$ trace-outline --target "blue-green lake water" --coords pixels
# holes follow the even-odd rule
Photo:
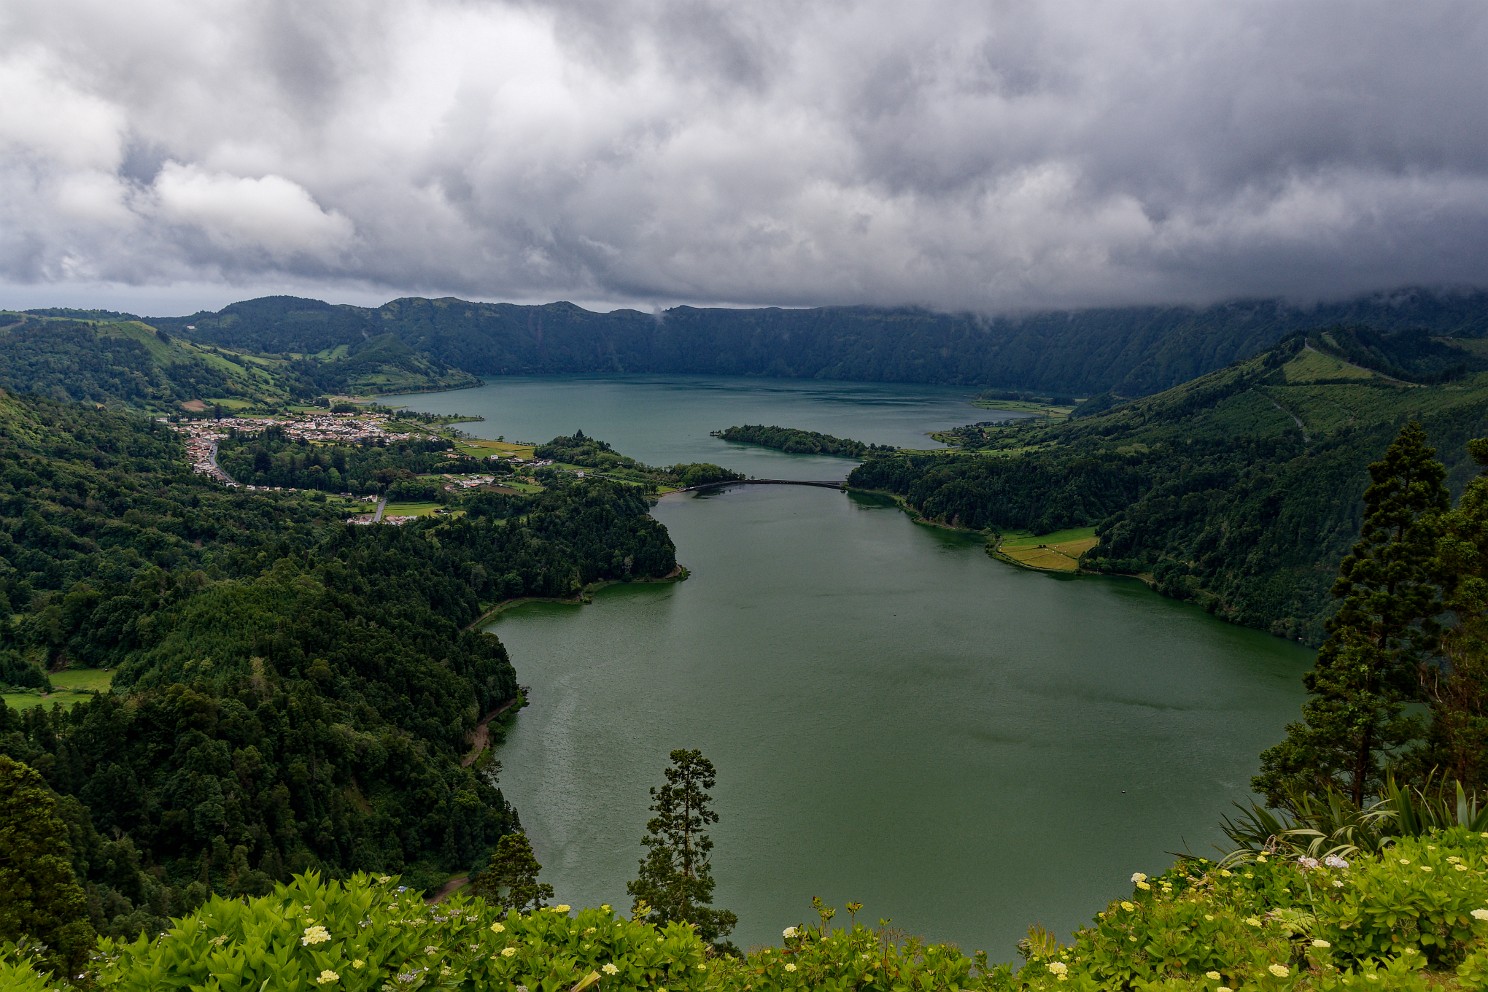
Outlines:
[[[659,784],[671,748],[698,747],[716,764],[715,903],[738,912],[740,946],[777,941],[781,928],[810,918],[810,897],[865,903],[864,918],[1007,960],[1032,922],[1066,934],[1130,889],[1129,874],[1166,869],[1174,852],[1214,853],[1220,817],[1247,794],[1258,755],[1298,713],[1311,652],[1158,596],[1132,580],[1035,574],[990,559],[977,537],[920,526],[880,500],[800,487],[738,487],[710,495],[666,496],[655,509],[692,574],[684,583],[605,588],[587,605],[530,604],[503,614],[491,628],[507,645],[532,698],[500,751],[503,790],[516,806],[560,901],[628,907],[625,886],[639,863],[650,786]],[[500,379],[480,389],[405,398],[414,408],[485,415],[473,433],[536,441],[579,428],[650,464],[711,460],[761,478],[842,478],[852,461],[794,457],[724,444],[707,433],[738,422],[795,426],[876,442],[932,447],[925,430],[994,417],[953,390],[875,385],[615,376],[609,379]]]

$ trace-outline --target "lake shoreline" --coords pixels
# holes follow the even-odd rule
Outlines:
[[[464,629],[469,630],[479,629],[506,611],[530,603],[547,603],[571,605],[582,605],[592,601],[593,593],[608,587],[618,585],[641,585],[662,584],[685,581],[690,575],[689,569],[679,563],[666,576],[600,580],[586,584],[576,593],[566,596],[524,596],[502,601],[488,608]]]

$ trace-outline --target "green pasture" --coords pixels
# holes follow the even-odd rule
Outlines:
[[[49,676],[54,689],[51,693],[43,694],[38,690],[7,692],[0,695],[6,705],[18,711],[38,706],[50,707],[56,703],[68,708],[92,696],[109,690],[113,675],[112,670],[86,669],[69,669]]]
[[[515,455],[530,461],[534,456],[535,445],[514,443],[502,441],[478,438],[463,437],[456,440],[456,449],[464,454],[476,457],[489,457],[493,455],[509,456]]]
[[[1072,572],[1077,570],[1079,557],[1099,543],[1092,526],[1068,529],[1037,535],[1024,531],[1010,531],[1002,535],[995,550],[1004,557],[1024,566],[1043,570]]]
[[[424,517],[434,515],[435,511],[442,508],[442,504],[430,501],[389,502],[385,507],[384,518],[391,516],[418,517]]]
[[[1362,380],[1379,378],[1376,373],[1347,362],[1339,358],[1309,348],[1301,351],[1283,366],[1283,373],[1287,383],[1302,383],[1341,379]]]

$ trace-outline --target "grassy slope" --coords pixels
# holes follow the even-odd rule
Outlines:
[[[24,692],[7,692],[0,695],[5,705],[17,710],[22,710],[37,706],[61,705],[65,710],[97,694],[109,691],[114,672],[95,669],[71,669],[48,675],[54,691],[45,695],[38,691]]]

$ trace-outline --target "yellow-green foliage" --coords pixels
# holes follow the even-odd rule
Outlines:
[[[1402,841],[1376,857],[1315,861],[1260,855],[1251,863],[1223,866],[1200,861],[1182,863],[1158,879],[1135,875],[1133,897],[1113,903],[1070,945],[1045,958],[1031,960],[1018,976],[1032,989],[1092,990],[1112,988],[1329,990],[1342,989],[1484,988],[1476,972],[1488,979],[1488,836],[1457,829]]]
[[[8,944],[0,944],[0,988],[8,992],[52,992],[56,988],[37,968],[37,962],[28,954]]]
[[[786,928],[781,946],[759,949],[742,958],[719,957],[685,924],[661,928],[616,916],[608,907],[571,912],[566,905],[525,914],[501,912],[460,895],[433,907],[387,878],[358,876],[341,883],[306,875],[260,899],[213,899],[162,935],[129,943],[100,942],[95,986],[132,992],[187,988],[229,992],[313,992],[433,989],[626,990],[873,990],[879,992],[950,989],[1017,990],[1304,990],[1463,990],[1488,988],[1488,835],[1456,829],[1403,841],[1378,856],[1324,862],[1263,855],[1244,865],[1185,860],[1160,877],[1134,876],[1131,897],[1114,902],[1066,947],[1042,934],[1028,942],[1028,959],[1016,973],[946,946],[894,941],[861,923],[835,930],[824,924]],[[0,950],[0,985],[38,991],[49,986],[33,979],[18,955]]]
[[[1077,571],[1080,556],[1100,543],[1092,527],[1068,529],[1042,535],[1034,535],[1024,531],[1008,532],[1001,537],[996,549],[1003,557],[1030,568],[1053,571]]]
[[[93,669],[70,669],[49,675],[54,691],[43,696],[39,690],[12,691],[0,694],[4,704],[21,711],[36,706],[61,705],[65,710],[95,695],[109,690],[113,675],[112,671]]]
[[[1378,374],[1331,355],[1323,353],[1309,347],[1301,350],[1283,366],[1283,373],[1286,383],[1304,383],[1325,380],[1352,379],[1364,380],[1379,378]]]
[[[435,989],[494,990],[524,986],[532,992],[555,992],[577,988],[674,990],[817,989],[907,990],[988,987],[973,961],[949,947],[898,946],[859,924],[851,929],[790,928],[783,947],[761,950],[745,958],[720,957],[685,924],[655,925],[617,917],[608,907],[573,912],[565,905],[524,914],[497,912],[478,899],[458,897],[431,907],[415,892],[400,892],[394,880],[357,876],[345,882],[325,881],[310,873],[262,898],[239,900],[215,898],[159,936],[128,943],[101,942],[97,987],[140,992],[179,988],[210,989],[214,992],[310,992]]]

